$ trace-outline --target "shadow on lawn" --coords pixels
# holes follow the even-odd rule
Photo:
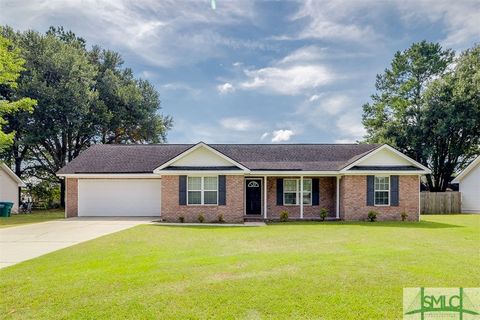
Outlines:
[[[306,222],[297,221],[293,222],[275,222],[267,224],[270,226],[280,226],[284,225],[295,226],[315,226],[315,225],[328,227],[329,225],[338,226],[352,226],[375,227],[382,227],[405,228],[413,228],[432,229],[455,228],[460,228],[465,226],[442,223],[428,221],[412,222],[390,221],[378,222],[356,221],[339,221],[331,222],[327,221],[323,222]]]

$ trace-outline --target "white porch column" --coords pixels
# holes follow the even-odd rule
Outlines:
[[[336,218],[339,219],[340,209],[340,197],[339,193],[340,189],[340,176],[336,176]]]
[[[303,219],[304,208],[303,201],[303,176],[301,176],[300,179],[300,200],[299,198],[300,204],[300,219]]]
[[[263,191],[264,197],[264,219],[267,219],[267,206],[268,208],[267,199],[267,176],[264,176],[264,193]]]

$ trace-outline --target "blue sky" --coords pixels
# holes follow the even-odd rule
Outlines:
[[[423,40],[438,42],[457,51],[470,47],[480,40],[480,1],[283,1],[236,1],[216,0],[216,10],[211,9],[210,0],[194,1],[162,0],[128,1],[72,0],[68,1],[48,0],[26,1],[0,0],[0,22],[21,30],[32,29],[44,32],[51,25],[61,25],[87,40],[89,46],[95,44],[121,52],[126,66],[133,68],[138,77],[150,80],[161,94],[163,113],[172,115],[175,122],[173,130],[168,135],[169,142],[254,143],[316,142],[321,143],[349,143],[361,138],[364,133],[361,121],[362,106],[374,91],[375,76],[386,68],[397,50],[403,50],[415,42]]]

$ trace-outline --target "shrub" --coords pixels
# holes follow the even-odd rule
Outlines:
[[[219,214],[218,217],[218,222],[221,223],[225,222],[224,217],[224,215],[223,214]]]
[[[372,222],[376,221],[377,218],[377,214],[379,214],[375,211],[369,211],[368,214],[368,218],[370,222]]]
[[[205,218],[203,214],[199,214],[198,216],[198,220],[201,224],[202,223],[205,221]]]
[[[180,223],[184,223],[185,221],[185,220],[184,216],[179,216],[179,218],[178,219]]]
[[[328,215],[329,212],[327,208],[321,208],[320,213],[320,217],[321,221],[324,221]]]
[[[408,215],[404,210],[401,214],[401,219],[402,221],[406,221],[407,217],[408,219]]]
[[[280,214],[280,220],[281,222],[285,222],[289,220],[288,219],[289,215],[287,211],[282,211]]]

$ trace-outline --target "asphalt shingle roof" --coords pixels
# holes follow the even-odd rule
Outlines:
[[[310,171],[334,171],[339,170],[380,146],[372,144],[208,144],[213,148],[251,170],[287,170]],[[91,173],[150,173],[163,164],[192,147],[195,144],[150,144],[148,145],[94,145],[84,151],[74,160],[58,171],[59,174]]]

